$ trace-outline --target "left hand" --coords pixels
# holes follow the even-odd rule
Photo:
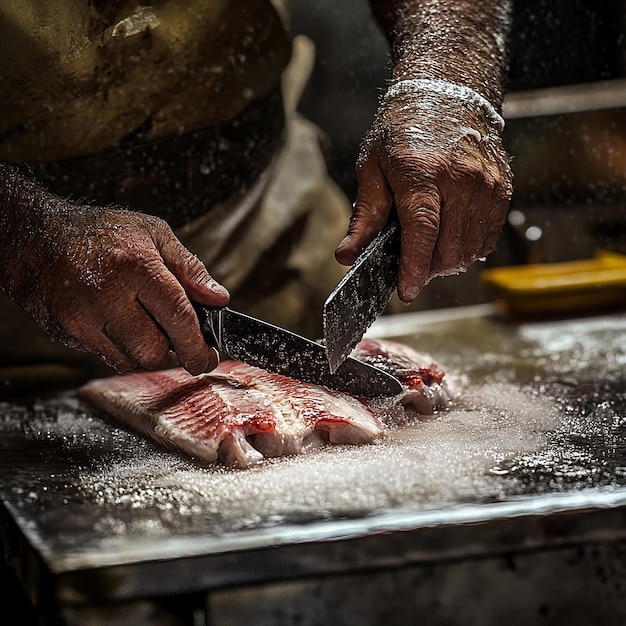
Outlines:
[[[493,250],[505,219],[512,191],[512,176],[499,131],[482,111],[460,99],[441,94],[407,93],[399,92],[383,101],[372,127],[364,139],[357,165],[358,192],[348,232],[336,251],[336,258],[341,264],[349,265],[385,225],[395,202],[401,229],[401,245],[398,280],[398,296],[407,304],[415,299],[420,289],[434,277],[462,272],[473,262],[487,255]]]
[[[168,367],[170,351],[175,352],[180,364],[194,375],[216,368],[219,354],[205,343],[191,300],[210,306],[225,306],[229,300],[229,293],[210,276],[202,262],[183,247],[166,223],[158,218],[122,209],[74,204],[42,192],[29,198],[30,204],[20,205],[22,219],[16,226],[8,248],[12,250],[8,294],[28,312],[51,337],[70,347],[90,351],[121,373],[140,368],[152,370]]]

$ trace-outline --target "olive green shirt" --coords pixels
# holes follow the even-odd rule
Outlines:
[[[232,119],[253,100],[275,86],[289,58],[289,42],[283,24],[270,0],[154,0],[144,5],[132,0],[0,0],[0,159],[13,162],[42,163],[103,152],[127,139],[150,141]]]

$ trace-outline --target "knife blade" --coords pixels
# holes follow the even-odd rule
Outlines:
[[[267,370],[306,382],[321,385],[357,396],[372,397],[397,395],[404,390],[399,380],[386,372],[353,358],[347,359],[334,373],[330,372],[324,348],[321,344],[269,323],[225,307],[216,308],[194,304],[204,338],[208,345],[216,348],[230,357]]]
[[[323,309],[324,344],[331,373],[337,370],[361,339],[368,328],[384,309],[397,285],[398,257],[400,246],[400,226],[395,216],[360,255],[327,299]]]

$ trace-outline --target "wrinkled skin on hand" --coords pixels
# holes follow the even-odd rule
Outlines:
[[[403,302],[410,303],[432,278],[464,271],[472,262],[485,256],[494,248],[505,218],[512,190],[512,175],[499,133],[483,111],[467,102],[440,94],[397,93],[383,101],[373,125],[363,143],[357,166],[358,193],[347,235],[337,248],[336,259],[348,266],[385,225],[395,202],[401,229],[401,248],[398,279],[398,295]]]
[[[29,215],[20,232],[28,233],[18,249],[25,251],[12,259],[8,294],[33,315],[40,326],[54,338],[68,346],[93,352],[121,373],[137,368],[157,369],[166,366],[172,349],[184,367],[194,375],[212,369],[218,364],[218,353],[204,343],[190,299],[207,305],[224,306],[229,300],[228,292],[211,278],[203,264],[180,244],[167,224],[158,218],[124,210],[74,205],[60,200],[48,201],[48,206]]]

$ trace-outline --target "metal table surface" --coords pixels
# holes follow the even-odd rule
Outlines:
[[[447,369],[458,396],[452,409],[412,425],[390,429],[383,441],[370,446],[329,448],[304,456],[267,461],[260,467],[242,471],[197,466],[189,460],[161,450],[137,434],[103,418],[77,398],[76,390],[0,403],[0,524],[7,558],[38,606],[67,606],[196,593],[266,582],[340,573],[363,572],[495,554],[616,541],[626,539],[626,314],[520,324],[500,320],[488,305],[433,312],[381,318],[368,334],[398,339],[432,355]]]

